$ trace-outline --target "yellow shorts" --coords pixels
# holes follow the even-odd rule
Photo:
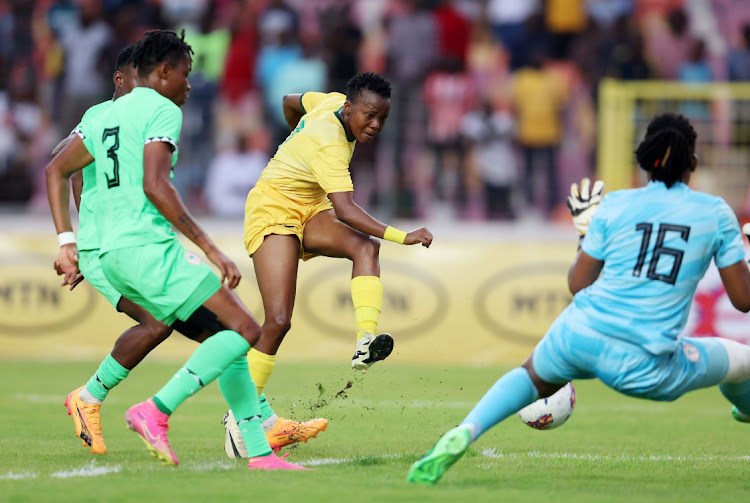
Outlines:
[[[316,215],[333,207],[327,197],[314,204],[303,204],[289,198],[265,182],[259,181],[249,193],[246,201],[244,225],[244,241],[247,252],[251,257],[262,244],[266,236],[271,234],[286,235],[296,235],[302,245],[305,225]],[[300,245],[300,259],[307,260],[314,257],[318,254],[306,252]]]

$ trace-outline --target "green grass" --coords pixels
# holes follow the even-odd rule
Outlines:
[[[750,501],[750,426],[732,421],[728,406],[716,388],[695,392],[670,405],[626,398],[593,381],[576,383],[579,404],[568,424],[556,430],[538,433],[512,417],[483,436],[434,488],[410,485],[404,482],[408,467],[437,440],[440,434],[458,423],[504,369],[409,367],[381,364],[364,376],[352,373],[344,364],[285,363],[282,359],[266,392],[280,415],[301,419],[324,416],[330,419],[329,431],[289,452],[291,461],[315,464],[313,472],[247,472],[245,463],[227,459],[223,452],[223,431],[220,421],[226,408],[215,384],[187,401],[171,419],[170,440],[182,463],[178,468],[162,467],[148,455],[139,438],[124,426],[123,415],[128,406],[149,396],[175,372],[177,364],[145,362],[109,396],[102,410],[104,433],[109,452],[101,457],[91,455],[73,435],[73,425],[62,404],[67,393],[95,371],[96,363],[0,362],[1,399],[0,432],[0,501],[15,502],[44,501],[159,501],[202,502],[226,501],[279,502],[479,502],[483,501],[622,502]]]

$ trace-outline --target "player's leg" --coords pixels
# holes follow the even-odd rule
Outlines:
[[[576,378],[588,378],[593,376],[588,368],[593,364],[586,355],[596,355],[596,348],[588,347],[584,338],[575,338],[575,344],[578,348],[578,354],[565,351],[570,339],[575,337],[565,325],[563,315],[558,319],[522,366],[506,373],[490,388],[461,423],[441,437],[432,449],[412,466],[407,477],[407,481],[425,484],[435,484],[449,468],[465,454],[471,444],[489,429],[538,399],[552,395],[566,383]]]
[[[357,338],[357,347],[352,360],[352,367],[358,370],[366,371],[372,364],[389,356],[393,347],[393,338],[388,334],[375,335],[382,306],[383,289],[380,277],[379,249],[380,241],[355,230],[337,219],[333,210],[327,210],[317,214],[306,223],[303,239],[303,248],[308,252],[336,258],[346,258],[352,261],[352,270],[351,293],[355,311]]]
[[[95,373],[85,385],[68,394],[65,403],[69,414],[73,419],[77,437],[81,438],[84,446],[89,446],[92,453],[101,454],[107,453],[102,433],[100,408],[109,391],[127,377],[129,373],[149,352],[170,335],[172,329],[152,317],[146,310],[125,298],[111,285],[104,275],[99,259],[99,250],[84,250],[79,253],[79,262],[86,279],[118,310],[127,314],[139,324],[125,331],[117,340],[111,354],[104,359]]]
[[[750,423],[750,346],[745,345],[732,340],[717,338],[717,341],[726,349],[728,356],[728,369],[726,374],[720,385],[720,389],[723,394],[733,405],[732,413],[733,417],[739,421]]]
[[[258,391],[264,430],[268,441],[272,448],[277,451],[283,447],[298,442],[306,442],[326,429],[328,424],[327,419],[318,418],[303,422],[294,421],[277,416],[273,411],[263,391],[273,371],[278,350],[291,325],[291,320],[296,294],[296,286],[300,247],[300,243],[297,235],[283,235],[271,234],[266,236],[262,243],[252,256],[258,285],[263,303],[265,316],[260,339],[248,355],[250,371]],[[224,420],[226,433],[225,450],[230,457],[234,457],[236,450],[240,457],[247,457],[244,448],[233,440],[232,432],[234,428],[232,413],[228,411]]]
[[[265,237],[264,241],[252,256],[257,282],[263,303],[265,316],[260,339],[249,355],[251,374],[261,394],[273,370],[277,352],[285,336],[291,328],[291,319],[295,301],[300,245],[297,235],[282,235],[272,234]]]

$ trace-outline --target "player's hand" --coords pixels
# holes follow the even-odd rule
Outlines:
[[[76,276],[70,286],[69,290],[73,290],[76,286],[84,280],[84,276],[79,270]],[[58,276],[59,275],[63,275],[64,272],[57,258],[54,263],[54,268]],[[67,286],[70,284],[64,279],[60,284],[60,286]]]
[[[421,243],[424,247],[428,248],[431,244],[433,239],[433,235],[429,230],[424,227],[421,227],[408,233],[405,238],[404,243],[406,245],[412,245]]]
[[[214,247],[206,253],[207,258],[218,267],[221,273],[221,278],[222,284],[226,284],[228,288],[233,289],[237,287],[241,278],[241,274],[238,268],[234,262],[217,248]]]
[[[73,286],[81,280],[76,281],[77,276],[80,275],[80,271],[78,267],[78,253],[77,246],[73,243],[61,246],[55,261],[55,269],[59,274],[64,276],[63,283]]]
[[[590,188],[590,179],[584,178],[581,182],[580,191],[577,183],[571,184],[571,194],[567,200],[567,205],[571,213],[574,224],[580,236],[585,236],[589,225],[603,197],[604,181],[598,180],[594,183],[593,188]]]

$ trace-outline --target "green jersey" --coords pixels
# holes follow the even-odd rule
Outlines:
[[[127,95],[118,99],[104,112],[82,129],[84,144],[95,160],[96,193],[94,217],[101,241],[100,250],[102,254],[111,250],[173,240],[176,236],[171,225],[149,200],[143,190],[144,169],[143,164],[144,145],[153,142],[167,142],[173,147],[172,167],[177,159],[178,141],[182,123],[182,112],[174,103],[151,88],[137,87]]]
[[[82,172],[83,185],[79,210],[79,226],[77,240],[77,245],[79,250],[93,250],[99,248],[100,242],[93,215],[94,201],[96,193],[96,179],[94,162],[84,168]],[[90,123],[110,108],[114,101],[109,100],[93,106],[86,111],[77,127],[70,134],[77,134],[82,138],[84,137],[83,130],[90,128]]]

